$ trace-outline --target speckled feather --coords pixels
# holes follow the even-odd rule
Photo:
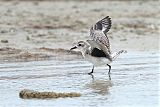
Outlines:
[[[106,17],[99,21],[94,25],[91,27],[90,31],[90,35],[93,40],[99,44],[101,44],[105,45],[109,54],[111,54],[110,47],[109,39],[108,38],[106,33],[108,32],[111,27],[111,17],[110,19],[108,15],[107,17]]]

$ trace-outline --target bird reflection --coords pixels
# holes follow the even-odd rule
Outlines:
[[[89,74],[92,78],[93,82],[94,80],[94,76],[91,72],[91,74]],[[111,77],[109,73],[108,76],[109,80],[111,80]]]
[[[95,92],[94,93],[102,94],[100,95],[105,95],[109,94],[109,88],[112,87],[113,84],[112,83],[110,79],[108,80],[95,80],[95,78],[93,74],[90,76],[92,77],[92,81],[90,83],[86,84],[86,87],[91,89]]]
[[[89,74],[92,78],[93,82],[94,80],[94,75],[93,74]]]

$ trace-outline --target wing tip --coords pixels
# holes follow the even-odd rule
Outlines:
[[[102,19],[107,19],[111,20],[111,17],[109,16],[107,16]]]
[[[110,16],[109,15],[100,20],[94,25],[92,26],[90,30],[97,30],[98,29],[102,30],[104,33],[108,32],[112,25],[112,21]],[[103,26],[102,25],[98,26],[98,24],[104,24],[106,26],[104,30],[104,32],[103,30]]]
[[[106,30],[105,29],[104,33],[108,32],[112,25],[112,21],[110,16],[107,16],[101,20],[105,20],[104,19],[108,21],[108,26]]]

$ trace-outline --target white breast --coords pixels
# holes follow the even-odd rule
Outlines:
[[[94,57],[90,55],[86,54],[84,58],[88,61],[92,63],[96,66],[104,65],[109,64],[112,62],[107,59],[108,58],[102,57]]]

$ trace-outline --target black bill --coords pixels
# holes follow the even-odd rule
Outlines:
[[[71,50],[76,49],[78,47],[75,46],[70,49]]]

